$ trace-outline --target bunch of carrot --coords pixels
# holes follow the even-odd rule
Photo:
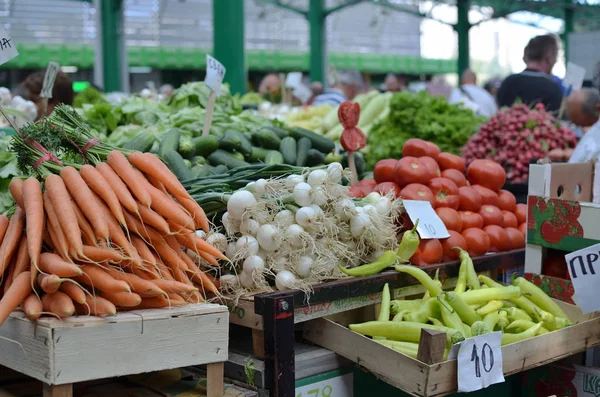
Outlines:
[[[136,152],[126,155],[116,150],[109,153],[105,161],[90,165],[62,167],[58,173],[45,176],[43,184],[33,176],[25,180],[14,179],[9,186],[17,207],[10,220],[5,216],[0,217],[0,273],[1,277],[0,324],[20,305],[26,316],[33,320],[45,313],[63,318],[76,314],[89,315],[114,315],[118,309],[162,308],[203,301],[208,294],[219,294],[217,281],[198,267],[199,262],[218,267],[217,259],[226,259],[223,254],[196,234],[197,228],[208,232],[209,224],[205,213],[161,160],[153,154]]]

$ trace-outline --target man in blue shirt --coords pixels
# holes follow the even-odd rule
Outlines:
[[[357,70],[346,70],[338,72],[338,80],[332,88],[325,89],[323,93],[315,98],[312,104],[313,106],[317,106],[327,104],[332,106],[336,106],[347,100],[352,100],[357,94],[361,92],[364,84],[363,76]]]

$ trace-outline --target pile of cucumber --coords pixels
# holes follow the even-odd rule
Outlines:
[[[221,174],[230,169],[256,163],[273,164],[287,164],[297,166],[314,166],[342,160],[342,156],[334,153],[335,145],[333,141],[312,131],[297,127],[287,129],[272,127],[264,127],[250,135],[232,129],[227,131],[220,137],[211,135],[189,139],[182,138],[179,130],[173,129],[166,134],[159,147],[158,153],[180,180],[186,180],[198,177]]]

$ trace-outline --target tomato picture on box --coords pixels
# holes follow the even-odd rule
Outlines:
[[[549,296],[555,299],[571,304],[575,304],[572,298],[574,294],[574,288],[571,281],[566,279],[551,276],[532,274],[534,273],[525,273],[525,278],[540,288]]]

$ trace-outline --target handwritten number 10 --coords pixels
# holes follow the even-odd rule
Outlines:
[[[481,367],[480,364],[480,359],[476,345],[473,346],[471,361],[475,361],[475,373],[476,377],[481,378],[481,368],[482,366],[484,371],[489,373],[492,369],[494,364],[494,357],[493,352],[490,346],[485,342],[481,351]],[[486,349],[490,353],[486,353]]]
[[[435,234],[436,236],[436,231],[434,227],[430,224],[426,223],[424,223],[424,227],[426,228],[430,235],[434,236]]]

